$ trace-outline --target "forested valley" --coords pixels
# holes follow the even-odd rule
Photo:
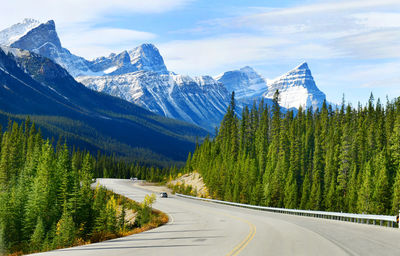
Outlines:
[[[153,214],[151,210],[151,205],[155,198],[150,197],[140,204],[106,190],[99,186],[94,189],[91,185],[96,177],[109,177],[128,178],[134,176],[144,179],[157,181],[176,169],[164,170],[157,168],[144,166],[137,163],[129,163],[118,160],[115,156],[107,156],[99,154],[95,158],[87,152],[76,149],[71,150],[60,138],[56,144],[53,140],[44,140],[41,134],[28,119],[23,125],[10,121],[4,133],[0,132],[0,255],[11,253],[20,254],[54,249],[104,240],[128,234],[130,230],[148,225],[157,226],[169,219],[161,213]],[[136,218],[134,223],[129,223],[124,219],[127,211],[136,212]]]
[[[275,93],[273,106],[267,107],[261,102],[258,106],[254,105],[251,109],[244,108],[240,119],[235,112],[234,93],[227,112],[214,139],[207,138],[188,159],[185,168],[186,173],[195,170],[201,173],[212,197],[223,200],[267,206],[303,209],[398,215],[400,200],[400,98],[383,105],[378,99],[375,103],[372,94],[366,106],[359,105],[355,108],[344,103],[335,109],[324,102],[322,108],[316,111],[299,109],[297,113],[289,111],[283,114],[278,104],[279,94]]]

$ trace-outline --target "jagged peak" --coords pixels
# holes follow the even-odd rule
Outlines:
[[[240,68],[240,71],[248,73],[256,73],[256,72],[253,68],[249,66],[247,66]]]
[[[45,23],[43,24],[49,25],[55,28],[55,21],[53,20],[49,20]]]
[[[305,62],[303,62],[299,65],[292,70],[302,69],[306,69],[305,70],[309,69],[307,62],[303,61]]]
[[[59,38],[57,34],[54,20],[48,20],[48,21],[37,26],[32,28],[19,38],[10,45],[13,47],[20,48],[34,51],[40,48],[44,45],[50,43],[56,47],[61,49],[61,43]],[[40,53],[43,55],[47,55]]]
[[[33,18],[25,18],[24,20],[23,18],[22,24],[35,24],[35,25],[37,24],[38,25],[42,23],[40,21]]]
[[[137,47],[135,48],[142,49],[156,49],[158,50],[156,46],[154,44],[150,43],[145,43],[141,44]]]
[[[22,22],[17,23],[5,29],[0,31],[0,44],[5,45],[10,45],[17,40],[33,29],[43,24],[39,21],[34,19],[29,18],[25,18]]]
[[[154,44],[148,43],[144,43],[134,48],[133,50],[129,51],[130,54],[141,55],[144,53],[144,54],[153,53],[153,54],[161,56],[161,55],[158,49]]]

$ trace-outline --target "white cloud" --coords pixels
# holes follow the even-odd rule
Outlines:
[[[399,28],[400,26],[400,13],[388,12],[368,12],[364,13],[357,13],[353,15],[352,16],[356,19],[356,23],[360,24],[367,27],[375,29],[384,28]]]
[[[346,56],[358,59],[373,59],[396,58],[400,58],[400,28],[395,28],[393,29],[375,30],[336,39],[331,42],[332,47],[339,48],[347,52]]]
[[[348,80],[359,81],[361,87],[373,88],[379,88],[398,87],[400,84],[400,76],[398,72],[400,69],[400,62],[386,62],[382,63],[359,65],[355,66],[350,70],[352,71],[345,75]]]
[[[293,66],[304,60],[315,59],[337,58],[341,57],[341,52],[338,52],[326,46],[310,42],[299,45],[297,41],[281,37],[274,37],[258,36],[243,34],[237,34],[235,35],[229,35],[213,38],[207,38],[199,40],[186,40],[174,41],[158,45],[167,65],[169,69],[179,73],[197,74],[197,75],[211,72],[216,73],[247,65],[257,65],[268,64],[277,60],[281,61],[294,60]]]
[[[2,1],[1,8],[0,24],[4,28],[18,22],[27,17],[31,17],[43,21],[54,19],[61,27],[66,26],[70,26],[73,24],[87,22],[93,23],[100,19],[102,20],[109,14],[115,15],[122,14],[149,13],[161,13],[170,11],[183,6],[193,0],[149,0],[145,1],[141,0],[34,0],[15,0],[11,1]]]
[[[247,30],[249,34],[255,34],[272,38],[282,38],[289,39],[297,43],[300,47],[312,44],[314,48],[334,50],[336,56],[355,58],[378,58],[399,57],[400,21],[400,0],[359,0],[357,1],[339,1],[306,5],[288,8],[262,9],[254,9],[257,13],[229,18],[212,20],[202,23],[205,31],[208,26],[212,31],[232,29],[238,28],[243,30]]]
[[[186,40],[174,41],[158,45],[161,53],[164,57],[166,64],[170,70],[173,70],[179,73],[201,74],[210,73],[210,71],[240,65],[246,65],[246,63],[268,60],[270,56],[274,55],[273,48],[275,46],[288,43],[288,41],[280,39],[275,39],[244,35],[228,35],[223,37],[211,38],[207,38],[199,40]]]

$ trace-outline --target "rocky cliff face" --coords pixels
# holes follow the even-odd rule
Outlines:
[[[223,85],[212,78],[208,76],[198,77],[193,78],[186,76],[171,74],[161,74],[151,71],[139,71],[126,74],[111,76],[95,76],[79,77],[76,79],[91,89],[113,95],[135,103],[155,113],[165,116],[194,123],[211,131],[218,125],[226,111],[229,98],[228,93]]]

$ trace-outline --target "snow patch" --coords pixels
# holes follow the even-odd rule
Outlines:
[[[117,70],[118,68],[118,66],[115,66],[111,67],[103,71],[105,74],[109,74]]]

